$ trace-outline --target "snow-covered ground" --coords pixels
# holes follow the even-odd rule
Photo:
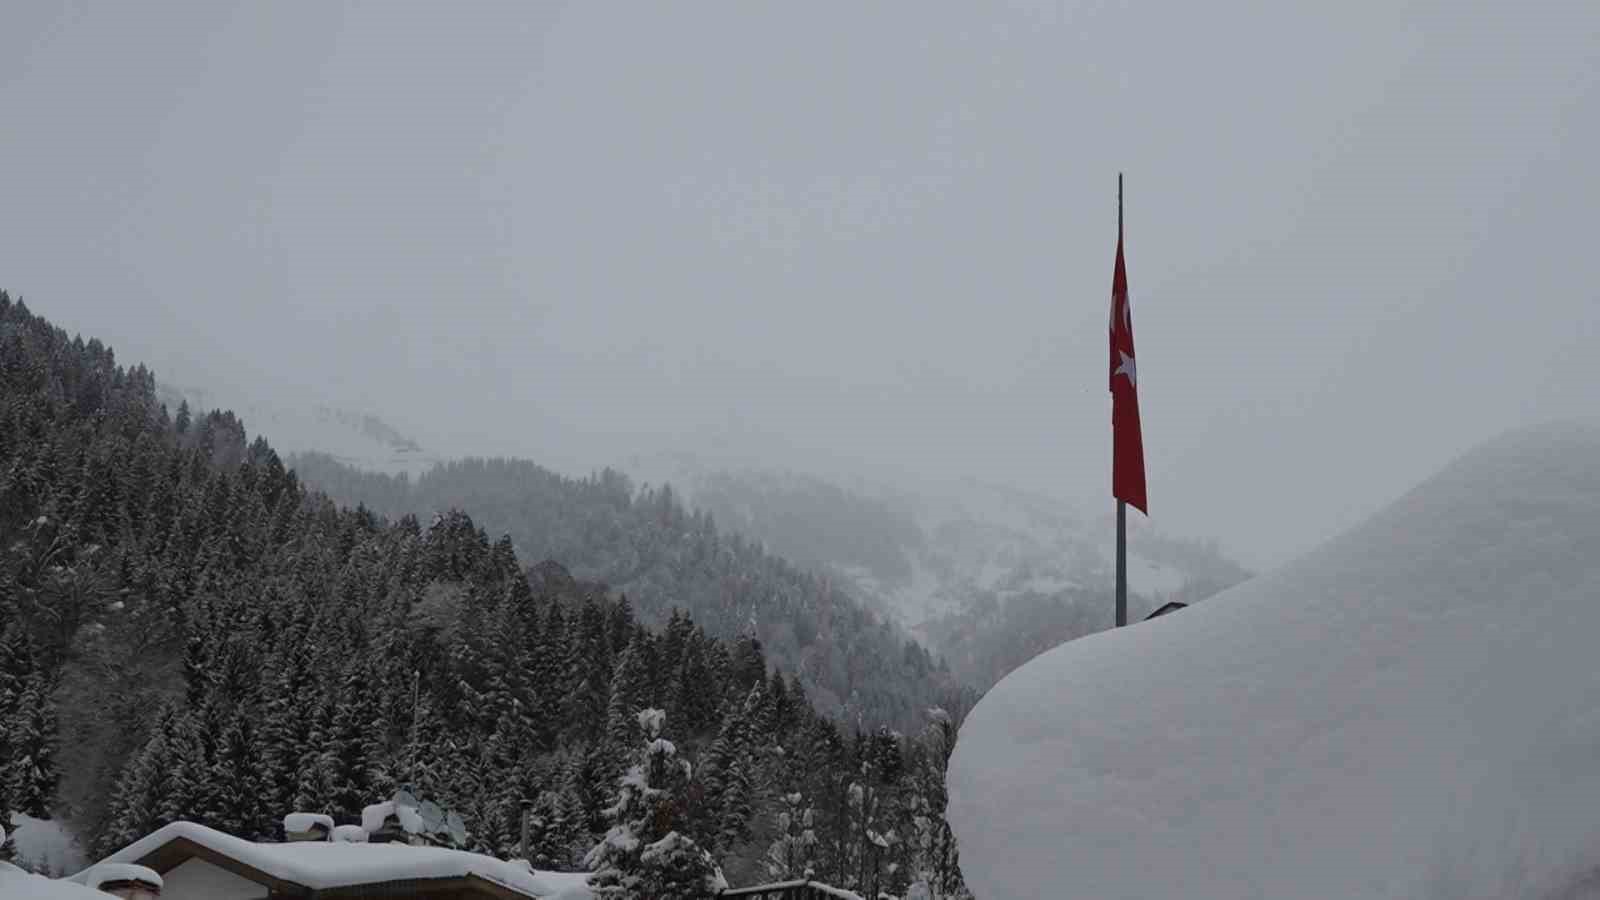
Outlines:
[[[7,900],[109,900],[111,895],[72,882],[53,879],[31,873],[7,863],[0,862],[0,898]]]
[[[1508,434],[1466,455],[1364,524],[1275,573],[1253,579],[1182,613],[1064,644],[1019,669],[993,688],[965,720],[950,769],[950,812],[968,885],[983,900],[1065,895],[1101,898],[1466,897],[1600,898],[1600,441],[1600,424],[1566,424]]]
[[[20,813],[12,813],[10,822],[4,824],[11,834],[16,861],[32,871],[61,875],[77,871],[88,863],[85,854],[76,839],[60,820],[42,820]]]

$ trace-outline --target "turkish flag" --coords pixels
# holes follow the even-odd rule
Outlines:
[[[1148,515],[1142,440],[1137,391],[1137,371],[1120,222],[1113,281],[1109,332],[1110,342],[1110,391],[1112,399],[1113,454],[1112,477],[1112,495]]]

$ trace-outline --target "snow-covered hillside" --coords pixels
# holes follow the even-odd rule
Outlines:
[[[833,479],[723,464],[690,453],[633,456],[617,466],[639,482],[670,483],[694,505],[710,510],[722,526],[763,541],[775,552],[802,564],[822,566],[912,629],[940,616],[965,612],[980,598],[1001,601],[1026,593],[1053,594],[1077,588],[1110,588],[1114,547],[1110,499],[1102,513],[1090,515],[1066,501],[971,478],[936,482],[923,479],[876,480],[858,476]],[[1151,598],[1165,597],[1199,581],[1219,579],[1235,582],[1245,574],[1211,547],[1167,538],[1137,518],[1130,524],[1130,583],[1134,591]]]
[[[1297,562],[1174,615],[1070,642],[1021,667],[991,690],[964,722],[950,770],[950,810],[969,887],[985,900],[1061,895],[1108,898],[1449,897],[1600,898],[1600,563],[1600,424],[1568,424],[1512,433],[1468,454],[1364,524]]]
[[[326,453],[347,464],[363,470],[397,474],[404,472],[415,477],[443,458],[376,416],[334,407],[309,399],[298,403],[277,394],[271,400],[240,391],[216,392],[205,389],[161,383],[158,392],[171,413],[175,415],[180,402],[187,401],[194,415],[215,409],[231,410],[243,420],[251,436],[264,435],[281,455],[314,451]]]
[[[1111,626],[1115,521],[1109,499],[1092,515],[1067,501],[973,479],[933,481],[906,476],[825,478],[728,464],[689,454],[632,457],[619,467],[639,481],[672,484],[694,505],[711,512],[721,527],[758,539],[778,555],[831,574],[837,583],[898,621],[946,659],[958,676],[981,688],[1052,643]],[[1206,542],[1171,538],[1135,516],[1130,524],[1130,610],[1139,617],[1170,599],[1196,600],[1243,580],[1248,574]]]

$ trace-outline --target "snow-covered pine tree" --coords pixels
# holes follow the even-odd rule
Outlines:
[[[606,624],[608,645],[614,653],[619,653],[630,644],[633,635],[635,620],[633,607],[624,592],[608,612]]]
[[[535,726],[534,739],[540,750],[554,750],[563,730],[564,702],[569,690],[568,672],[565,648],[568,638],[566,617],[559,597],[551,596],[535,642],[530,680],[536,691],[532,701],[531,719]]]
[[[639,733],[637,712],[645,706],[643,699],[649,690],[645,655],[648,636],[635,636],[618,657],[612,680],[606,720],[606,739],[613,750],[625,752],[637,744]]]
[[[814,830],[814,811],[799,792],[792,792],[783,796],[783,808],[776,813],[777,836],[767,850],[765,863],[768,875],[777,881],[782,881],[813,878],[816,872],[813,864],[817,839]]]
[[[755,752],[755,721],[763,702],[762,682],[757,680],[741,705],[729,712],[707,755],[704,780],[704,816],[701,831],[716,852],[724,853],[749,841],[751,836],[750,820],[753,812]]]
[[[495,731],[486,745],[486,771],[492,774],[485,781],[485,794],[490,806],[491,819],[482,822],[478,830],[495,855],[510,856],[519,850],[524,800],[530,801],[537,795],[530,730],[526,723],[522,702],[513,699],[507,712],[500,718]]]
[[[163,793],[157,796],[155,826],[184,819],[201,819],[203,824],[204,800],[210,785],[211,763],[202,731],[202,717],[195,711],[184,707],[172,717],[166,740],[170,770]]]
[[[374,686],[368,684],[367,667],[353,663],[346,671],[335,700],[329,729],[321,747],[321,764],[327,791],[316,806],[345,821],[354,821],[373,797],[383,795],[386,786],[378,744],[373,731],[379,724],[374,702]]]
[[[560,796],[557,791],[546,790],[539,793],[528,812],[528,861],[535,869],[562,870],[571,865],[571,854],[559,838],[558,823]]]
[[[303,612],[297,612],[297,619],[282,632],[282,648],[267,659],[267,670],[262,677],[265,690],[257,736],[263,768],[261,780],[264,806],[276,815],[297,808],[294,803],[303,752],[309,740],[312,711],[306,709],[306,701],[312,685],[304,639]]]
[[[591,789],[590,778],[587,772],[587,753],[580,747],[578,751],[564,750],[551,757],[546,765],[549,786],[541,795],[544,836],[536,853],[555,861],[551,868],[567,870],[580,866],[583,857],[592,846],[598,833],[591,828],[589,797],[597,792]]]
[[[11,621],[3,623],[3,628],[0,632],[0,717],[7,721],[15,711],[28,681],[36,672],[34,645],[20,618],[8,617]]]
[[[266,806],[262,780],[262,748],[256,738],[257,729],[252,711],[242,706],[236,708],[227,716],[211,767],[204,818],[215,827],[229,834],[249,840],[276,837],[274,821],[278,809]]]
[[[15,809],[19,802],[15,792],[19,788],[14,782],[14,763],[23,746],[20,736],[13,732],[13,720],[20,715],[25,694],[36,677],[33,647],[20,619],[10,614],[11,599],[9,595],[0,598],[0,809]],[[8,578],[4,585],[9,589],[12,583]]]
[[[10,810],[49,819],[55,799],[58,776],[55,760],[57,736],[55,709],[42,672],[27,679],[6,729],[10,759],[6,771],[0,774],[6,784],[0,795],[9,796]]]
[[[316,704],[308,713],[309,722],[303,744],[298,747],[298,765],[294,773],[295,787],[291,806],[293,810],[304,811],[321,810],[333,788],[333,778],[328,768],[325,750],[333,730],[333,719],[337,709],[333,694],[324,688],[324,693],[313,693],[306,701]]]
[[[567,665],[572,691],[567,700],[564,716],[573,738],[592,742],[600,737],[604,727],[606,707],[609,698],[610,656],[606,643],[603,612],[594,598],[590,597],[586,601],[576,622],[568,627],[575,629],[575,634],[569,634]]]
[[[161,824],[161,803],[168,793],[172,776],[173,755],[170,744],[175,720],[179,713],[178,706],[169,700],[160,710],[144,744],[123,769],[118,779],[108,813],[109,823],[97,848],[98,855],[107,855],[146,835]]]
[[[665,713],[657,708],[638,713],[638,724],[646,736],[646,743],[635,753],[633,765],[619,781],[617,802],[605,811],[611,825],[604,838],[587,853],[584,864],[594,873],[589,880],[594,892],[602,898],[656,898],[660,900],[695,900],[716,894],[727,886],[710,855],[682,830],[684,796],[691,772],[688,763],[678,758],[675,745],[659,736]]]
[[[418,797],[436,796],[441,785],[442,771],[448,761],[441,752],[444,725],[435,712],[429,694],[419,692],[411,720],[407,722],[406,737],[392,765],[395,783]]]
[[[675,732],[686,737],[694,736],[717,727],[719,700],[715,692],[706,689],[710,685],[720,685],[707,661],[707,645],[712,642],[697,628],[686,636],[684,649],[675,680],[675,710],[683,719],[681,726],[675,728]]]

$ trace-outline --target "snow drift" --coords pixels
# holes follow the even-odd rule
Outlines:
[[[1059,896],[1147,898],[1416,897],[1600,897],[1600,424],[1565,424],[1515,432],[1476,449],[1359,527],[1278,572],[1255,579],[1177,614],[1061,645],[1003,679],[966,718],[950,769],[950,819],[959,838],[966,881],[981,900]]]

